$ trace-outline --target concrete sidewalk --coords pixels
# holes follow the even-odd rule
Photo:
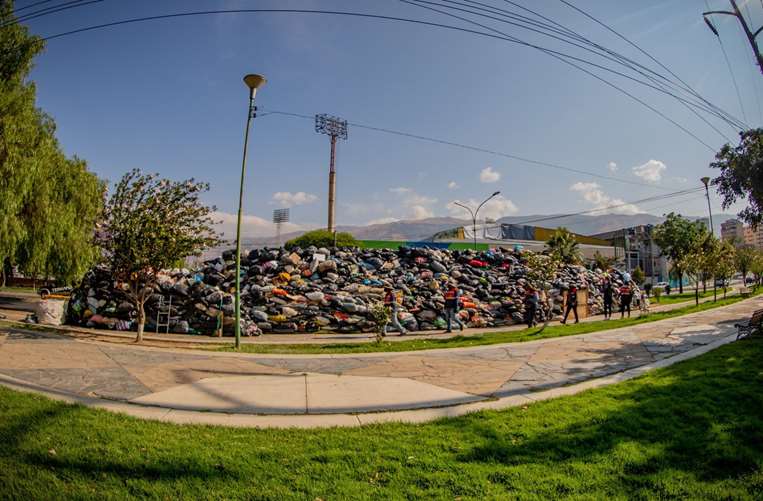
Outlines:
[[[352,355],[264,355],[233,353],[216,353],[87,342],[60,335],[13,329],[0,333],[0,373],[3,384],[144,417],[173,421],[258,426],[318,426],[349,425],[390,420],[418,421],[478,410],[530,402],[542,395],[552,396],[609,382],[694,355],[733,339],[733,323],[749,316],[752,311],[763,307],[763,298],[755,297],[732,305],[685,316],[608,331],[519,343],[426,351]]]

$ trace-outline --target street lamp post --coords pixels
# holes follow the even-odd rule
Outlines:
[[[237,220],[236,239],[235,305],[235,324],[234,328],[235,336],[235,348],[240,349],[241,311],[240,271],[241,251],[241,230],[242,208],[247,152],[250,126],[252,118],[256,117],[255,97],[257,89],[265,84],[266,80],[263,76],[256,74],[248,74],[243,79],[249,90],[249,101],[243,151]]]
[[[710,232],[714,237],[714,231],[712,215],[710,200],[709,195],[709,190],[708,186],[710,179],[709,177],[704,177],[700,179],[705,188],[708,207],[709,217]]]
[[[490,196],[481,203],[474,211],[469,207],[456,201],[453,202],[454,204],[467,210],[470,214],[472,218],[473,227],[474,250],[477,251],[477,235],[476,228],[477,216],[479,211],[483,205],[493,198],[500,194],[500,191],[496,191]]]

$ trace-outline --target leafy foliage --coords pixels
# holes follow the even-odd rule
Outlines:
[[[617,260],[613,257],[607,257],[603,255],[598,251],[596,251],[593,258],[592,263],[593,266],[603,271],[607,271],[607,270],[615,265]]]
[[[643,284],[645,277],[643,270],[639,267],[637,267],[631,272],[631,277],[634,282],[639,285],[639,286]]]
[[[106,206],[103,229],[99,234],[99,241],[116,280],[124,284],[125,294],[138,309],[138,334],[137,341],[141,341],[145,319],[144,305],[156,282],[158,270],[171,267],[183,258],[200,254],[203,249],[219,243],[210,214],[215,209],[204,205],[199,198],[202,193],[208,190],[208,184],[196,182],[192,179],[178,182],[159,178],[155,174],[145,175],[136,169],[126,174],[117,185],[114,193]]]
[[[685,267],[688,263],[685,258],[695,247],[699,238],[706,233],[705,227],[700,222],[693,222],[675,213],[670,212],[663,223],[654,227],[653,236],[655,242],[661,249],[661,254],[669,258],[672,265],[672,271],[679,281],[679,293],[683,293],[683,287],[681,278],[686,271]]]
[[[12,1],[0,0],[0,101],[0,260],[5,268],[16,263],[22,271],[35,276],[52,276],[63,282],[71,283],[93,263],[98,254],[93,243],[95,225],[102,209],[104,186],[95,175],[87,171],[85,162],[77,158],[67,159],[55,138],[55,125],[52,119],[35,106],[35,85],[28,81],[33,59],[43,48],[42,40],[29,34],[24,26],[14,22]]]
[[[743,276],[743,281],[745,281],[748,273],[752,270],[753,264],[759,253],[752,246],[746,245],[741,245],[736,248],[735,257],[735,262],[736,270],[740,272]]]
[[[527,278],[537,289],[546,289],[550,288],[550,283],[554,278],[560,266],[559,260],[552,254],[547,254],[531,252],[527,252],[522,255],[524,261],[527,266]]]
[[[295,247],[305,248],[310,246],[323,247],[334,247],[335,238],[333,233],[324,229],[320,229],[307,232],[300,236],[285,243],[285,249],[291,249]],[[336,232],[336,247],[358,247],[359,243],[352,234],[345,232]]]
[[[738,200],[747,200],[748,206],[737,215],[749,225],[757,226],[763,219],[763,129],[758,128],[745,131],[740,134],[740,144],[734,148],[727,142],[716,155],[711,167],[720,169],[720,175],[712,181],[722,199],[722,208],[727,209]]]
[[[565,264],[576,264],[580,263],[582,259],[579,244],[572,233],[564,227],[559,227],[549,239],[546,244],[554,258]]]

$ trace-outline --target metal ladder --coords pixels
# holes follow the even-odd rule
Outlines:
[[[165,303],[164,296],[160,297],[159,305],[157,310],[156,333],[159,333],[160,328],[165,327],[165,333],[169,333],[170,322],[171,318],[172,296],[169,297],[169,301]]]

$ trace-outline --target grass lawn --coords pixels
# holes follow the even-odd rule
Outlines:
[[[693,289],[684,288],[684,294],[679,294],[676,289],[675,293],[668,296],[662,295],[658,303],[653,295],[649,298],[652,305],[659,305],[672,304],[682,302],[691,301],[695,299],[695,293]],[[711,286],[706,292],[702,293],[702,289],[700,286],[699,299],[713,297],[713,291]],[[723,298],[723,289],[719,288],[717,291],[717,298]],[[731,293],[733,289],[728,287],[727,291],[727,295]]]
[[[702,356],[620,384],[515,409],[486,412],[419,425],[388,424],[346,429],[310,430],[263,430],[177,425],[148,422],[0,388],[0,499],[121,499],[127,497],[166,499],[270,499],[274,500],[397,499],[716,499],[762,499],[763,489],[763,338],[732,343]]]
[[[24,293],[37,294],[38,290],[31,287],[25,287],[8,286],[4,287],[0,287],[0,292],[15,293],[19,292]]]
[[[555,322],[541,332],[539,328],[485,334],[466,337],[462,336],[439,339],[412,339],[398,342],[330,344],[242,344],[240,351],[251,353],[296,354],[363,353],[412,351],[442,348],[449,348],[535,340],[601,331],[661,320],[735,303],[743,299],[736,295],[714,302],[701,303],[697,306],[692,304],[669,311],[651,313],[645,316],[605,321],[586,322],[564,325]],[[236,351],[231,344],[223,346],[203,347],[199,349],[210,349],[220,351]],[[763,289],[756,293],[762,293]]]

